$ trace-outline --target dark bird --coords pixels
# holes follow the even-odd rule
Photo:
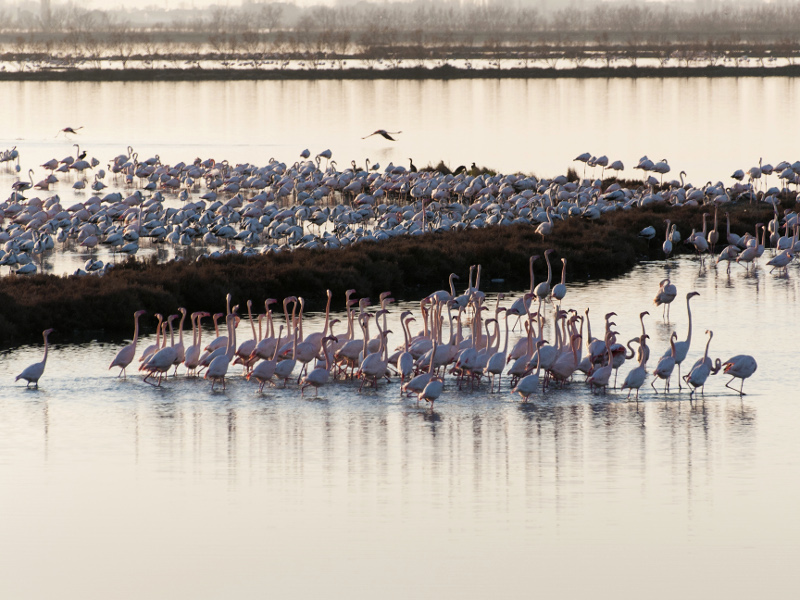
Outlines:
[[[409,158],[410,164],[409,171],[415,173],[418,171],[416,166],[414,165],[413,160],[414,159]]]
[[[381,135],[386,139],[392,141],[397,141],[389,134],[399,134],[403,131],[391,132],[381,129],[374,131],[373,133],[363,137],[362,139],[366,139],[374,135]]]
[[[77,134],[77,131],[83,128],[83,126],[82,126],[74,128],[72,127],[66,127],[62,129],[58,132],[56,136],[61,133],[70,134]]]

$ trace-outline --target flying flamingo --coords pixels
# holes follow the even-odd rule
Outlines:
[[[392,141],[397,141],[390,135],[396,135],[402,133],[402,131],[393,132],[389,132],[383,129],[378,129],[372,133],[367,136],[362,137],[362,139],[366,139],[369,137],[376,135],[380,135],[386,139]]]

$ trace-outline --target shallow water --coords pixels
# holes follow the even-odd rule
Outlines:
[[[623,341],[639,334],[638,313],[647,309],[653,369],[674,327],[683,340],[687,329],[685,293],[695,289],[693,340],[686,366],[703,353],[706,329],[712,329],[711,357],[750,353],[760,362],[757,373],[745,382],[745,398],[724,387],[725,376],[710,377],[703,402],[690,403],[686,391],[662,395],[643,387],[640,403],[628,402],[619,390],[592,396],[579,376],[566,390],[550,390],[525,405],[507,391],[457,391],[451,381],[432,412],[400,397],[397,383],[359,394],[354,383],[334,383],[323,388],[318,399],[301,399],[295,387],[259,392],[235,371],[226,392],[211,392],[209,382],[178,377],[155,390],[135,376],[121,382],[106,367],[122,344],[95,343],[55,346],[37,392],[13,383],[13,376],[41,356],[41,347],[21,347],[0,357],[0,554],[0,593],[3,597],[128,598],[310,596],[361,597],[551,597],[722,597],[789,596],[795,582],[793,563],[800,545],[800,523],[796,516],[800,446],[794,425],[800,416],[795,396],[792,307],[800,291],[796,266],[785,280],[758,269],[754,276],[700,268],[691,258],[645,265],[617,280],[569,286],[565,306],[590,309],[596,335],[604,314],[612,309]],[[661,278],[669,276],[679,289],[668,326],[651,302]],[[395,307],[389,325],[397,333],[400,307]],[[245,320],[238,329],[239,341],[250,334]],[[321,315],[312,315],[309,330],[321,324]]]
[[[485,80],[150,82],[0,82],[0,150],[16,145],[21,149],[23,174],[50,159],[74,154],[73,141],[105,164],[132,144],[141,161],[157,154],[172,164],[198,157],[263,164],[271,157],[292,163],[305,147],[314,155],[329,147],[341,170],[353,160],[407,165],[410,156],[419,167],[444,161],[452,167],[473,162],[505,172],[519,171],[549,177],[564,173],[576,155],[586,151],[625,162],[624,176],[638,179],[642,173],[631,169],[645,153],[654,161],[667,157],[673,170],[668,179],[685,169],[688,180],[700,186],[709,180],[730,182],[730,173],[765,162],[794,161],[796,149],[781,119],[795,105],[800,83],[790,78],[756,78]],[[377,136],[360,139],[378,128],[402,132],[394,143]],[[65,126],[84,127],[70,140],[55,134]],[[600,176],[600,168],[585,174]]]

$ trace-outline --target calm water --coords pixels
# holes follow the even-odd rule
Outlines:
[[[796,147],[783,122],[797,105],[800,84],[790,78],[644,79],[417,81],[333,81],[154,83],[0,83],[0,150],[16,145],[22,150],[23,173],[53,157],[60,159],[74,152],[71,144],[75,141],[104,164],[131,144],[142,160],[158,154],[171,163],[209,157],[263,164],[272,156],[291,163],[305,147],[315,154],[329,147],[341,170],[353,160],[407,165],[410,156],[418,167],[443,160],[452,167],[473,162],[507,172],[520,171],[549,177],[566,172],[574,157],[585,151],[624,161],[630,178],[642,174],[631,169],[642,155],[670,161],[675,179],[685,169],[688,181],[701,185],[709,180],[730,182],[730,173],[757,165],[759,156],[772,163],[797,160]],[[378,128],[402,132],[394,144],[377,137],[360,139]],[[84,127],[73,140],[53,136],[65,126]]]
[[[489,597],[710,598],[790,597],[796,586],[794,567],[800,546],[800,526],[796,506],[800,463],[794,317],[800,286],[796,267],[788,279],[736,269],[730,278],[684,258],[669,265],[649,264],[618,280],[570,286],[564,306],[590,309],[597,330],[606,311],[617,311],[617,328],[625,340],[639,334],[638,312],[651,309],[647,323],[654,357],[665,351],[673,327],[684,340],[687,326],[685,293],[695,289],[693,343],[685,365],[702,355],[706,328],[714,331],[711,356],[755,355],[760,369],[746,382],[744,399],[724,387],[723,375],[710,378],[704,402],[689,404],[687,392],[656,396],[648,386],[637,405],[618,392],[593,397],[579,380],[523,406],[510,393],[458,392],[450,382],[433,412],[400,398],[397,383],[358,395],[353,384],[337,383],[323,388],[320,399],[301,399],[295,388],[264,392],[236,376],[226,392],[211,393],[208,381],[179,378],[155,390],[136,377],[121,382],[105,369],[121,345],[96,343],[55,347],[37,393],[13,382],[13,376],[42,355],[40,346],[14,349],[0,357],[0,596],[10,598],[239,598],[292,597],[485,598]],[[663,276],[670,276],[679,288],[669,327],[650,302]],[[239,326],[240,341],[250,328]]]

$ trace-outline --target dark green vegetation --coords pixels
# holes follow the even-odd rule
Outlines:
[[[130,335],[133,311],[146,308],[145,328],[151,324],[153,313],[172,314],[180,306],[194,310],[223,311],[225,295],[231,292],[234,302],[243,306],[251,298],[258,307],[268,296],[280,300],[289,295],[303,296],[311,310],[323,308],[326,288],[334,292],[334,309],[343,309],[345,290],[355,288],[359,297],[370,296],[376,303],[380,292],[391,291],[396,299],[416,300],[434,290],[446,288],[450,272],[459,274],[458,291],[465,289],[470,265],[483,265],[481,289],[525,289],[529,286],[528,257],[553,247],[553,279],[560,278],[560,257],[568,258],[568,282],[616,276],[629,272],[640,260],[663,259],[664,219],[672,219],[685,239],[693,228],[701,229],[703,212],[710,212],[709,230],[713,227],[713,206],[672,208],[663,204],[641,209],[613,212],[596,221],[573,218],[556,224],[553,234],[543,241],[532,226],[512,226],[398,238],[379,243],[363,243],[340,250],[305,250],[248,258],[240,256],[196,262],[147,263],[132,260],[101,277],[11,276],[0,279],[0,340],[4,343],[35,338],[47,327],[56,327],[55,341],[64,341],[93,332]],[[754,230],[755,222],[767,222],[773,217],[772,205],[740,203],[726,206],[731,215],[732,230],[740,234]],[[649,243],[636,234],[650,224],[659,232]],[[537,282],[547,275],[544,260],[536,262]],[[724,209],[720,209],[720,240],[724,241]],[[675,254],[692,251],[684,243],[675,245]],[[487,285],[493,279],[504,279],[501,287]],[[794,207],[794,198],[784,204]],[[651,299],[642,298],[643,306]]]

